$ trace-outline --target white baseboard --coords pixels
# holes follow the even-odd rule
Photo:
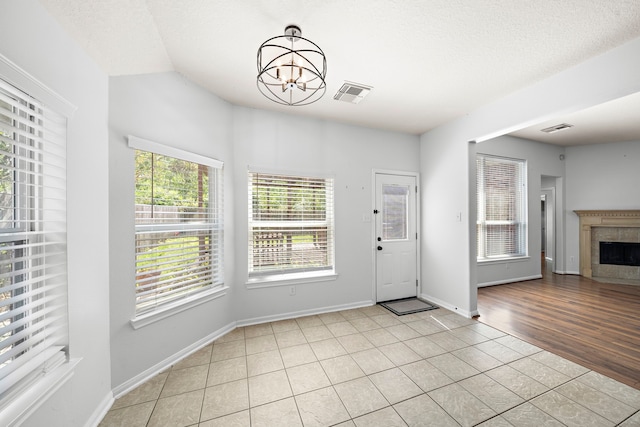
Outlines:
[[[576,271],[557,271],[554,273],[558,274],[569,275],[580,275],[580,272]]]
[[[304,316],[351,309],[364,307],[374,305],[374,301],[371,300],[354,303],[300,311],[270,316],[266,316],[242,320],[230,323],[224,327],[219,329],[178,352],[159,362],[132,378],[114,388],[112,398],[118,398],[124,395],[181,360],[187,357],[237,327],[288,319]],[[102,415],[106,414],[106,410]]]
[[[426,300],[435,304],[441,307],[458,314],[467,318],[471,318],[478,315],[478,310],[470,311],[461,309],[457,307],[435,297],[431,296],[427,294],[421,293],[419,298]]]
[[[532,275],[534,276],[529,276],[517,278],[513,278],[502,280],[490,282],[479,283],[478,282],[477,287],[483,287],[511,283],[531,280],[538,279],[542,278],[542,275]]]
[[[115,399],[112,391],[110,391],[103,399],[94,411],[89,419],[85,424],[85,427],[97,427],[106,415],[112,406]]]
[[[256,317],[237,321],[237,326],[246,326],[282,320],[325,313],[359,308],[371,306],[376,304],[372,299],[367,301],[362,301],[354,303],[312,309],[267,316]]]
[[[119,398],[161,372],[202,348],[213,341],[234,329],[237,325],[236,322],[232,322],[227,325],[210,334],[178,352],[161,361],[125,382],[113,388],[113,397]]]

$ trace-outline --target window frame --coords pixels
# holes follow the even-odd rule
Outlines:
[[[335,180],[332,175],[317,173],[305,173],[249,167],[247,175],[248,187],[247,258],[247,288],[257,288],[319,282],[335,280],[338,276],[336,271],[335,218]],[[289,220],[262,221],[253,219],[254,187],[253,175],[261,175],[273,177],[283,180],[301,181],[306,180],[322,181],[325,187],[324,220],[307,222],[300,228],[301,221]],[[326,227],[326,265],[317,267],[307,266],[299,268],[280,268],[252,270],[254,246],[254,229],[261,227],[271,228],[291,229],[293,234],[293,229],[300,231],[306,230],[312,232],[319,227]]]
[[[476,153],[476,204],[477,208],[476,221],[476,246],[478,263],[488,263],[497,261],[516,260],[528,257],[528,197],[527,160],[480,153]],[[520,191],[509,192],[515,194],[512,208],[516,210],[514,219],[486,220],[487,202],[486,193],[487,177],[485,173],[485,162],[488,160],[517,166],[514,187],[519,187]],[[501,226],[511,226],[515,228],[512,240],[516,242],[517,251],[488,255],[487,225]]]
[[[202,227],[208,228],[207,233],[210,243],[210,283],[196,288],[183,295],[172,298],[150,305],[147,309],[141,310],[136,309],[138,304],[134,303],[136,308],[131,323],[134,329],[138,329],[196,306],[221,297],[225,295],[228,288],[225,284],[224,275],[224,198],[223,169],[224,163],[215,159],[130,135],[127,138],[129,147],[135,150],[186,161],[194,164],[206,166],[209,172],[209,204],[208,209],[211,222],[187,224],[176,223],[154,225],[146,224],[135,224],[136,235],[148,231],[172,231],[185,232]],[[134,281],[137,288],[138,278],[138,270],[136,266],[136,277]]]
[[[9,351],[4,354],[15,354],[15,365],[12,370],[3,373],[3,385],[0,400],[0,423],[19,423],[42,404],[51,392],[66,382],[72,375],[78,360],[69,359],[67,288],[66,205],[66,168],[67,122],[72,116],[76,108],[0,54],[0,86],[4,90],[5,103],[12,109],[6,111],[15,117],[12,123],[4,124],[21,130],[3,138],[14,146],[13,151],[6,151],[18,161],[9,167],[15,168],[12,178],[12,206],[11,227],[1,228],[0,243],[17,245],[18,263],[9,260],[7,265],[12,265],[3,277],[12,280],[19,278],[10,288],[20,291],[12,295],[11,301],[18,296],[27,302],[15,305],[24,313],[4,319],[17,319],[20,334],[25,337],[9,343],[29,346],[17,353]],[[18,103],[26,115],[21,116],[15,109]],[[36,342],[43,335],[47,336],[44,341]],[[15,126],[20,121],[27,127]],[[20,269],[13,268],[20,263]]]

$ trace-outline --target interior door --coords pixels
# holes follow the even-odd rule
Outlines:
[[[417,203],[416,176],[409,176],[377,173],[375,176],[376,190],[374,214],[375,218],[376,240],[376,302],[393,300],[417,296],[417,236],[416,215]]]

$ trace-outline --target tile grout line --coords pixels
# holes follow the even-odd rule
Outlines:
[[[442,386],[436,388],[427,392],[417,385],[412,378],[407,377],[422,393],[417,396],[425,395],[430,398],[429,393],[461,382],[467,379],[479,376],[496,369],[507,366],[524,376],[538,382],[539,381],[520,370],[510,365],[515,362],[522,360],[529,359],[534,361],[553,371],[562,375],[566,375],[568,379],[552,387],[548,387],[543,383],[541,383],[547,390],[529,398],[518,404],[502,411],[493,416],[481,422],[481,423],[500,416],[512,410],[552,391],[554,391],[573,403],[590,411],[596,413],[573,399],[557,391],[557,389],[594,371],[588,369],[587,371],[575,376],[566,374],[547,364],[533,359],[532,356],[546,351],[534,345],[539,350],[530,354],[524,354],[517,350],[499,342],[496,341],[505,337],[510,337],[527,344],[532,345],[521,339],[505,333],[488,325],[483,325],[503,333],[503,335],[492,338],[473,329],[472,331],[488,339],[479,343],[473,343],[473,340],[467,341],[457,337],[452,331],[474,326],[481,323],[477,323],[454,325],[451,329],[434,316],[430,316],[447,330],[431,333],[424,335],[420,332],[412,328],[408,323],[417,323],[419,320],[394,324],[393,323],[383,326],[371,318],[380,314],[368,315],[366,314],[362,317],[347,318],[343,316],[338,312],[334,312],[343,317],[343,320],[326,322],[333,318],[328,316],[324,318],[317,316],[322,324],[317,326],[322,326],[328,330],[332,337],[309,342],[307,337],[304,333],[304,329],[311,327],[303,328],[295,318],[297,329],[289,329],[279,332],[286,332],[292,330],[300,330],[305,341],[305,344],[297,344],[281,346],[276,337],[276,333],[271,324],[272,322],[264,323],[269,325],[271,332],[254,336],[246,337],[246,329],[243,329],[242,337],[244,352],[244,361],[244,366],[247,373],[245,380],[247,384],[247,400],[249,403],[247,410],[249,414],[249,420],[252,421],[251,409],[269,404],[289,398],[287,397],[259,405],[253,406],[250,399],[249,374],[249,368],[248,361],[249,356],[256,354],[265,353],[265,351],[259,351],[250,355],[248,352],[247,339],[256,338],[262,336],[272,336],[278,350],[278,355],[282,364],[284,372],[287,378],[287,382],[291,392],[291,397],[294,401],[298,417],[302,423],[302,418],[288,369],[317,363],[328,380],[329,376],[325,367],[321,362],[332,358],[319,359],[311,344],[315,342],[327,341],[331,339],[335,340],[340,347],[345,352],[344,356],[348,356],[359,366],[357,360],[353,359],[352,355],[367,350],[367,349],[349,352],[340,341],[339,338],[356,334],[361,335],[374,347],[368,350],[377,349],[387,359],[394,365],[385,369],[367,374],[363,372],[364,376],[358,378],[367,378],[380,394],[386,401],[387,405],[382,408],[369,412],[358,415],[358,418],[386,408],[391,407],[398,416],[404,420],[400,414],[396,410],[395,405],[418,397],[414,396],[399,401],[393,404],[388,399],[381,390],[370,378],[373,375],[395,369],[398,369],[406,376],[400,367],[421,361],[428,361],[433,358],[445,355],[451,355],[457,360],[475,369],[478,373],[461,379],[456,381],[437,367],[432,365],[436,369],[452,381],[452,383]],[[382,347],[398,343],[406,345],[406,341],[423,337],[427,339],[430,335],[446,333],[465,344],[464,347],[451,349],[447,348],[442,348],[446,351],[439,355],[435,355],[427,358],[417,354],[421,358],[417,361],[406,363],[399,365],[389,359],[385,353],[379,349]],[[481,352],[486,355],[494,359],[496,358],[475,346],[485,342],[495,342],[521,355],[522,356],[508,362],[504,362],[498,359],[501,364],[490,369],[483,370],[453,354],[456,351],[466,349],[474,349]],[[283,349],[293,347],[299,345],[307,345],[311,350],[316,360],[312,362],[303,363],[299,365],[285,366],[282,351]],[[163,392],[167,386],[171,373],[201,365],[187,366],[175,370],[175,364],[166,370],[168,373],[162,384],[157,399],[144,402],[140,402],[124,406],[116,409],[117,410],[153,401],[154,403],[153,408],[147,420],[148,426],[160,400]],[[202,400],[200,404],[200,411],[198,419],[200,423],[210,420],[202,420],[206,391],[209,387],[208,380],[211,370],[215,353],[215,344],[217,340],[203,346],[203,348],[211,346],[211,353],[207,365],[205,376]],[[392,343],[376,344],[368,337],[363,333],[373,330],[384,330],[393,336],[396,341]],[[418,337],[402,339],[388,330],[393,327],[402,325],[407,326],[419,334]],[[337,336],[327,325],[346,322],[358,332],[351,334]],[[378,326],[377,328],[363,331],[354,326],[351,321],[360,318],[367,318],[375,322]],[[332,388],[340,400],[341,404],[346,408],[342,398],[335,389],[336,385],[348,382],[353,380],[342,381],[335,384],[329,379],[329,386],[307,391],[297,395],[301,395],[325,388]],[[462,386],[463,391],[464,390],[485,406],[496,412],[492,407],[487,404],[479,397],[469,390]],[[493,381],[520,397],[517,393],[493,378],[489,377]],[[619,422],[621,423],[625,421],[637,414],[640,410],[631,407],[636,410],[623,420]],[[622,404],[624,403],[608,393],[600,392]],[[196,390],[189,390],[167,397],[171,397],[191,392]],[[223,417],[244,411],[243,409],[229,414],[222,415]],[[552,415],[539,408],[537,408],[547,415],[555,419]],[[444,408],[434,401],[443,411],[451,416]],[[355,419],[349,412],[350,420]],[[415,353],[412,348],[407,346],[409,350]],[[229,360],[236,357],[227,358],[221,360]],[[229,341],[230,342],[240,341],[240,339]],[[590,385],[584,384],[587,387],[592,388]],[[598,415],[606,419],[605,415]],[[426,318],[421,320],[429,322]],[[266,374],[270,372],[266,372],[258,375]],[[568,360],[563,358],[560,357],[561,360]],[[451,314],[444,314],[445,317]],[[223,384],[230,382],[226,381]]]

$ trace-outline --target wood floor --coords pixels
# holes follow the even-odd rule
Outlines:
[[[478,320],[574,362],[636,388],[640,390],[640,286],[630,285],[607,284],[573,275],[557,275],[546,271],[542,279],[478,289],[478,310],[480,314]]]

